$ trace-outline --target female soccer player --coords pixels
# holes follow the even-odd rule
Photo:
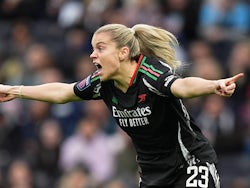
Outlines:
[[[131,138],[136,150],[140,176],[140,188],[165,188],[169,187],[174,188],[196,187],[207,188],[216,188],[220,186],[218,174],[216,168],[217,158],[214,150],[188,113],[182,102],[182,98],[189,98],[212,94],[228,97],[234,93],[236,86],[235,82],[244,75],[239,74],[229,78],[217,80],[207,80],[195,77],[180,78],[175,72],[180,64],[175,55],[175,47],[178,43],[174,35],[163,29],[143,24],[138,24],[131,28],[118,24],[108,24],[98,29],[94,34],[92,40],[93,51],[90,56],[98,70],[79,82],[69,84],[63,83],[50,83],[34,86],[18,86],[0,85],[1,102],[8,101],[17,98],[45,101],[53,103],[63,103],[80,100],[103,99],[117,123]]]

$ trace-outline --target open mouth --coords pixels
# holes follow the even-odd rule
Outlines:
[[[96,65],[97,70],[103,69],[101,68],[103,67],[99,64],[95,62],[94,63],[95,67]]]

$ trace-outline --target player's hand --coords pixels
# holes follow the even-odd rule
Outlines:
[[[16,95],[10,94],[7,92],[9,91],[11,86],[0,84],[0,102],[6,102],[14,99],[17,98]]]
[[[217,81],[217,86],[215,92],[217,94],[221,96],[230,97],[234,92],[236,88],[236,83],[239,79],[243,77],[244,75],[245,74],[242,73],[238,74],[232,77],[224,79],[221,79]]]

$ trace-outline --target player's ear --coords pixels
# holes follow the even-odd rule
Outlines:
[[[125,61],[123,60],[128,59],[130,51],[128,47],[127,46],[123,46],[125,47],[120,48],[119,55],[119,60],[121,61]]]

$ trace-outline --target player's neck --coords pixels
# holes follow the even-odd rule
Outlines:
[[[132,62],[127,63],[121,66],[119,77],[118,76],[116,80],[115,78],[115,83],[116,87],[122,91],[122,92],[126,93],[131,84],[131,80],[134,79],[133,77],[135,73],[136,70],[137,72],[137,65],[136,61],[132,61]]]

